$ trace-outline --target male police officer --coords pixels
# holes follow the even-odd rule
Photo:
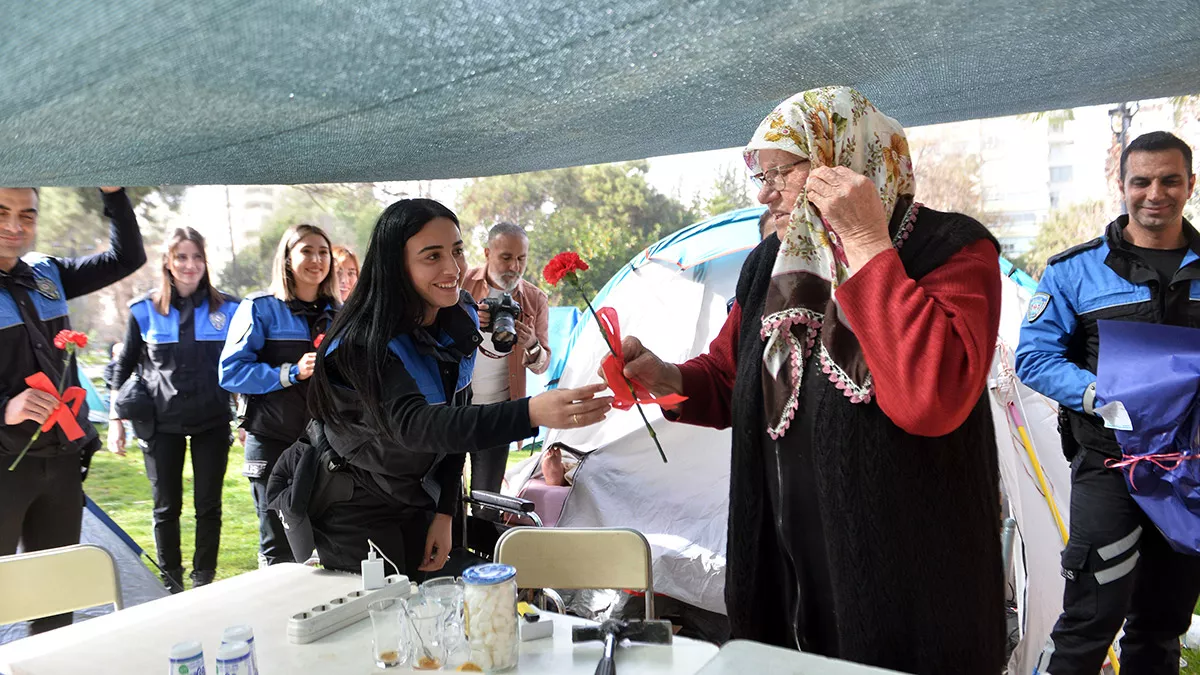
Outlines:
[[[88,407],[82,404],[75,417],[84,437],[70,442],[60,424],[43,433],[13,471],[8,469],[38,429],[60,404],[57,396],[29,386],[25,378],[42,372],[57,386],[65,373],[67,387],[80,385],[74,357],[64,365],[63,353],[52,345],[57,332],[69,328],[67,300],[99,290],[135,272],[147,259],[131,202],[120,187],[101,188],[105,211],[111,217],[110,251],[78,258],[58,258],[29,253],[35,244],[40,193],[34,188],[0,188],[0,404],[4,417],[0,430],[0,555],[14,554],[19,540],[27,552],[75,544],[79,541],[83,501],[82,482],[87,460],[100,445],[98,434],[88,420]],[[70,613],[34,621],[30,631],[37,633],[71,623]]]
[[[1105,235],[1050,258],[1037,292],[1031,301],[1017,352],[1017,375],[1025,384],[1059,402],[1064,451],[1073,466],[1069,542],[1062,554],[1062,572],[1066,580],[1062,613],[1038,665],[1041,675],[1094,675],[1101,667],[1108,646],[1127,618],[1121,650],[1122,675],[1173,674],[1179,673],[1179,636],[1188,629],[1200,589],[1200,558],[1173,551],[1131,497],[1120,469],[1105,468],[1105,460],[1123,455],[1115,437],[1094,410],[1100,319],[1200,327],[1200,236],[1181,215],[1195,184],[1190,146],[1167,132],[1153,132],[1135,139],[1121,155],[1120,190],[1129,213],[1108,224]]]

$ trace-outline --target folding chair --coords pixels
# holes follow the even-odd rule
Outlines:
[[[114,559],[106,550],[97,546],[84,544],[0,557],[0,625],[40,618],[111,603],[116,611],[122,608],[119,574]]]
[[[507,531],[499,538],[494,560],[517,568],[517,584],[518,588],[553,589],[623,589],[645,591],[645,618],[654,619],[654,597],[651,549],[648,540],[638,531],[625,528],[607,528],[585,529],[516,527]]]

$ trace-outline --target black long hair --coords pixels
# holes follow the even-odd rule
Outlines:
[[[448,207],[432,199],[405,199],[392,204],[385,209],[375,224],[361,268],[358,284],[334,320],[317,352],[317,364],[309,394],[309,406],[314,418],[334,427],[346,428],[351,421],[337,407],[325,362],[327,349],[334,339],[340,342],[336,357],[339,374],[361,399],[366,420],[378,433],[390,433],[381,412],[382,365],[388,357],[388,344],[393,338],[412,331],[421,325],[428,306],[413,284],[404,253],[406,242],[432,220],[444,217],[459,225],[458,218]]]

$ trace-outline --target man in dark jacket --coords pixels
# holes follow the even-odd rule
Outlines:
[[[30,386],[25,379],[43,372],[55,385],[64,380],[67,387],[80,386],[74,355],[64,363],[62,352],[52,344],[59,331],[70,329],[67,300],[102,289],[136,271],[147,259],[131,202],[120,187],[102,188],[105,211],[111,219],[110,250],[98,254],[76,258],[56,258],[30,252],[36,240],[39,194],[34,188],[0,188],[0,405],[5,415],[0,430],[0,555],[13,554],[19,541],[27,552],[75,544],[79,541],[83,503],[82,482],[88,461],[100,444],[97,432],[88,420],[88,406],[83,403],[73,417],[83,436],[69,441],[63,422],[52,427],[28,447],[28,453],[10,470],[19,455],[43,423],[61,406],[57,396]],[[70,613],[34,621],[31,630],[36,633],[71,623]]]
[[[1066,580],[1064,608],[1038,666],[1042,675],[1091,675],[1098,672],[1116,632],[1125,624],[1120,663],[1126,675],[1178,674],[1180,650],[1178,637],[1188,629],[1200,589],[1200,558],[1173,551],[1130,495],[1121,470],[1106,468],[1105,460],[1121,458],[1123,451],[1095,408],[1100,319],[1200,327],[1200,238],[1181,213],[1195,185],[1191,148],[1170,133],[1154,132],[1136,138],[1121,155],[1121,191],[1129,212],[1107,225],[1105,235],[1050,258],[1036,294],[1031,300],[1016,356],[1018,377],[1028,386],[1059,402],[1064,451],[1072,466],[1072,480],[1069,542],[1062,554],[1062,573]]]

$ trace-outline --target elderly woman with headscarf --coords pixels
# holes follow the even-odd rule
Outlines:
[[[777,229],[748,256],[730,315],[708,353],[680,365],[664,363],[631,337],[624,340],[627,376],[645,383],[655,394],[680,393],[689,399],[667,415],[684,423],[733,428],[726,590],[732,635],[912,673],[966,675],[1000,672],[1005,642],[997,451],[985,386],[998,329],[1001,293],[997,243],[980,223],[961,214],[939,212],[915,203],[912,167],[903,128],[851,88],[829,87],[801,93],[781,103],[759,127],[743,153]]]

